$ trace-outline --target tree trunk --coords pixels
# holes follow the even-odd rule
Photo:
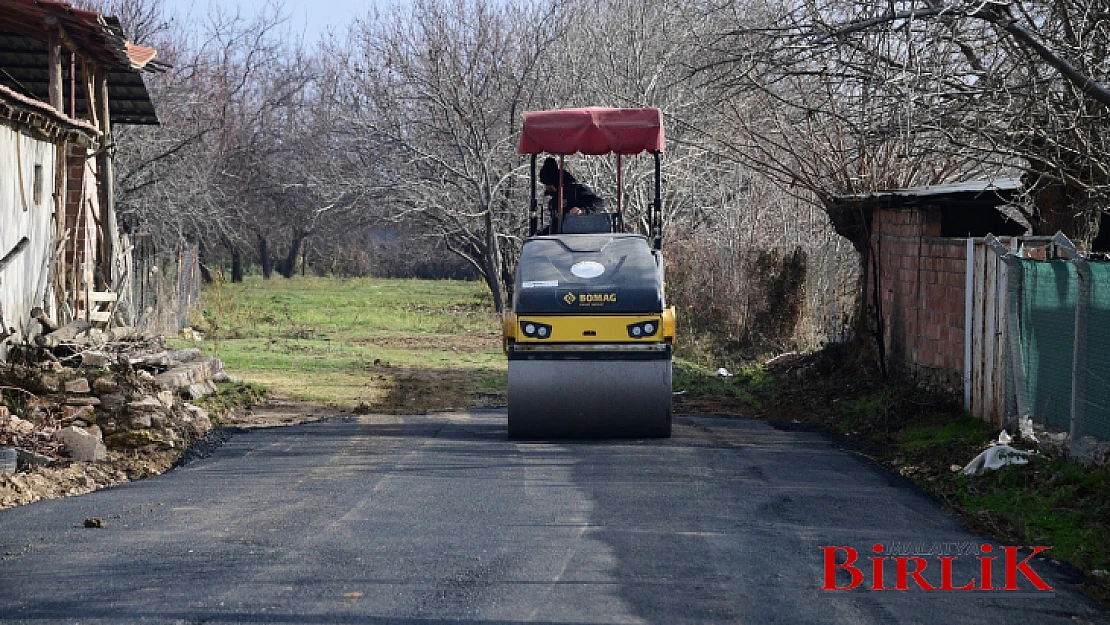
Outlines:
[[[499,243],[496,230],[493,223],[492,209],[487,205],[487,209],[485,213],[485,231],[486,239],[484,259],[486,281],[490,289],[496,312],[500,315],[505,311],[505,302],[502,289],[501,257]]]
[[[1036,185],[1031,191],[1038,218],[1033,223],[1035,235],[1050,236],[1062,231],[1068,238],[1081,247],[1089,249],[1094,238],[1098,236],[1100,213],[1096,202],[1092,202],[1081,189],[1072,188],[1058,182],[1050,182]]]
[[[198,244],[198,266],[200,271],[203,284],[213,284],[213,278],[208,263],[208,254],[207,249],[202,240]]]
[[[231,258],[232,262],[231,269],[233,283],[240,283],[244,280],[242,256],[242,252],[237,246],[233,246],[231,250]]]
[[[871,224],[872,212],[870,208],[851,202],[838,202],[828,198],[822,198],[823,207],[835,231],[850,242],[859,255],[861,273],[859,278],[853,326],[851,352],[860,360],[873,360],[883,378],[887,378],[885,346],[885,332],[881,307],[881,292],[882,286],[876,278],[877,261],[871,243]]]
[[[300,253],[301,246],[308,233],[300,231],[295,231],[286,257],[280,264],[279,271],[281,275],[288,279],[293,277],[295,273],[297,259]]]
[[[274,267],[267,238],[263,234],[258,234],[258,246],[260,261],[264,279],[269,280],[272,276]]]

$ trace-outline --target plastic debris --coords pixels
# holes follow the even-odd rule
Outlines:
[[[722,367],[716,371],[716,377],[732,377],[733,373],[732,375],[726,368]]]
[[[1022,440],[1030,442],[1038,442],[1037,438],[1034,432],[1033,422],[1029,415],[1025,415],[1019,418],[1019,430]]]
[[[997,439],[997,443],[1001,445],[1008,445],[1014,440],[1005,430],[1002,430]]]
[[[1019,450],[1007,445],[993,445],[978,455],[963,468],[963,473],[969,475],[980,475],[986,470],[996,470],[1004,466],[1025,464],[1029,463],[1028,456],[1035,455],[1035,452]]]

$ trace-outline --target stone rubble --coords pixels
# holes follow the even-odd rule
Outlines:
[[[117,457],[140,458],[146,453],[180,450],[212,429],[212,421],[205,409],[189,403],[217,391],[213,379],[228,379],[220,360],[202,355],[199,349],[167,349],[160,338],[138,337],[132,340],[83,344],[80,339],[52,347],[28,347],[24,353],[15,352],[0,368],[0,446],[17,450],[17,473],[0,475],[0,509],[44,497],[81,492],[159,472],[167,467],[149,467],[123,472],[104,462]],[[41,477],[46,472],[77,476],[67,489],[57,493],[38,492],[46,488]],[[72,463],[91,463],[74,471]],[[78,477],[89,475],[82,484]]]

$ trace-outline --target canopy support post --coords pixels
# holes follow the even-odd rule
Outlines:
[[[529,236],[535,236],[538,230],[538,205],[536,185],[536,172],[537,154],[531,154],[530,178],[531,200],[530,205],[529,228]]]
[[[654,238],[654,249],[661,250],[662,230],[661,187],[661,153],[657,150],[653,152],[655,163],[655,195],[653,205],[652,215],[650,221],[652,234]]]
[[[617,173],[617,208],[615,228],[617,232],[623,232],[622,215],[622,203],[623,193],[622,174],[623,170],[622,161],[622,155],[619,151],[616,153]]]
[[[564,185],[564,155],[560,154],[559,159],[559,179],[557,199],[558,203],[558,209],[557,213],[558,217],[558,223],[557,232],[561,234],[562,230],[564,214],[563,185]]]

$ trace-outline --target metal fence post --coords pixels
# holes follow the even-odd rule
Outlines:
[[[1075,266],[1077,273],[1077,288],[1072,376],[1072,387],[1069,444],[1069,455],[1076,457],[1084,456],[1084,447],[1087,357],[1088,317],[1091,295],[1092,272],[1088,263],[1075,246],[1062,232],[1057,232],[1052,239],[1065,257]]]
[[[1027,386],[1021,340],[1019,316],[1023,268],[1019,257],[1004,245],[992,234],[988,234],[985,238],[986,245],[999,256],[1008,269],[1006,273],[1006,293],[1004,314],[1006,326],[1006,353],[1007,365],[1005,370],[1007,397],[1006,406],[1009,407],[1010,396],[1014,401],[1014,410],[1004,409],[1003,427],[1014,428],[1019,426],[1021,417],[1028,418],[1030,414],[1027,398]]]

